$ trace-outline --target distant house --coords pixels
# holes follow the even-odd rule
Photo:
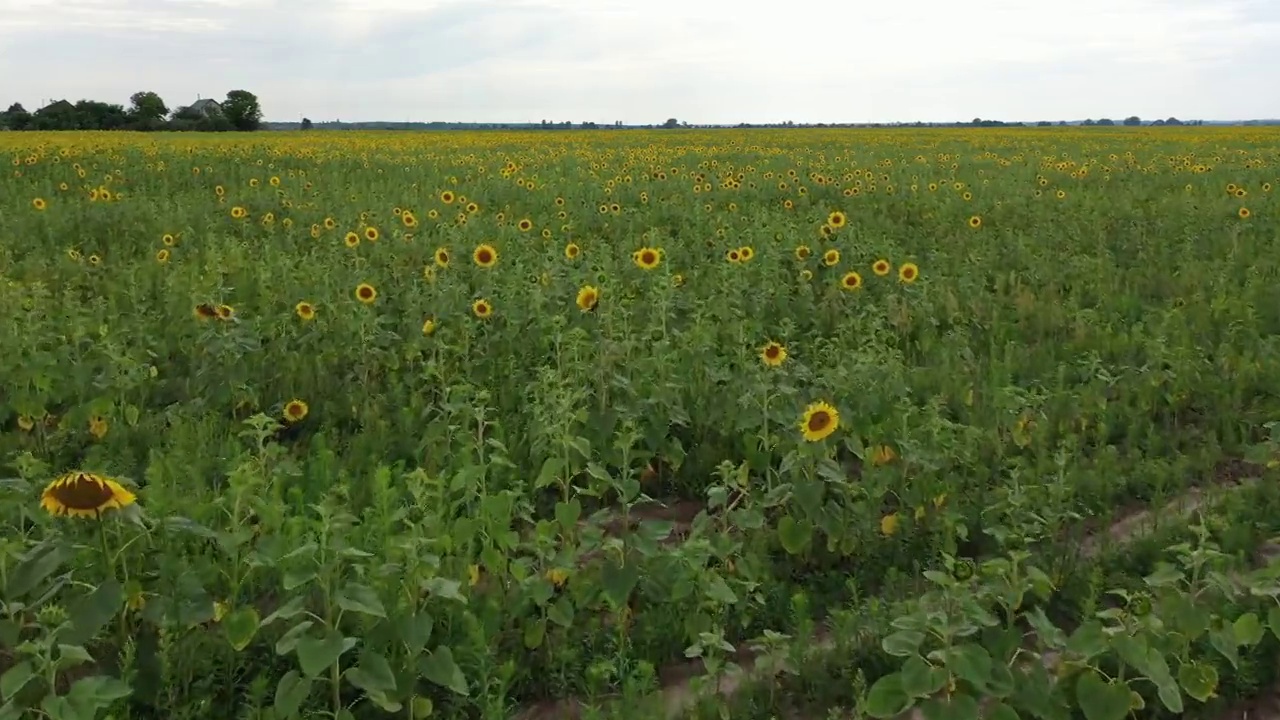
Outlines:
[[[208,117],[221,114],[222,110],[221,104],[214,100],[210,99],[199,99],[186,108],[191,114],[198,114],[204,117]]]
[[[64,99],[55,101],[37,110],[36,115],[56,115],[74,112],[75,108],[74,105]]]

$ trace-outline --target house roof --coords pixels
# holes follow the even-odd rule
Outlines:
[[[220,103],[215,100],[207,98],[203,98],[196,101],[189,106],[190,109],[195,110],[203,110],[212,107],[220,107]]]

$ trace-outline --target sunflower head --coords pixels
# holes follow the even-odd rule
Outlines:
[[[98,518],[107,510],[121,510],[136,503],[136,496],[117,481],[93,473],[71,472],[54,479],[43,489],[40,506],[53,516]]]
[[[360,236],[353,231],[345,234],[344,239],[344,244],[349,248],[357,247],[360,243]]]
[[[575,243],[568,243],[564,249],[564,255],[566,259],[573,260],[580,256],[581,248]]]
[[[900,282],[908,284],[915,282],[918,279],[919,271],[918,267],[913,263],[908,262],[899,267],[898,275]]]
[[[872,267],[875,274],[882,277],[889,274],[891,266],[887,259],[879,259],[874,262]]]
[[[640,268],[647,271],[655,268],[660,264],[661,254],[659,249],[650,247],[644,247],[636,251],[634,258],[635,264]]]
[[[434,318],[426,318],[422,326],[422,332],[424,336],[428,336],[433,335],[437,328],[437,324]]]
[[[816,442],[824,439],[832,434],[839,426],[839,413],[831,404],[821,401],[812,403],[806,407],[800,425],[804,439],[809,442]]]
[[[371,242],[376,242],[380,237],[380,231],[375,227],[369,226],[364,229],[364,238]]]
[[[450,261],[450,257],[449,250],[444,247],[438,247],[434,253],[434,263],[441,268],[448,268]]]
[[[489,318],[493,312],[493,306],[485,299],[477,299],[473,304],[472,307],[473,314],[478,318],[485,319]]]
[[[589,285],[585,285],[578,291],[575,302],[578,308],[583,312],[590,312],[596,309],[599,301],[600,293],[599,288]]]
[[[833,229],[839,229],[843,227],[847,224],[847,216],[842,211],[835,211],[830,213],[827,220],[827,226]]]
[[[481,244],[474,249],[473,254],[473,260],[476,265],[483,268],[490,268],[494,266],[498,259],[498,252],[492,245],[486,244]]]
[[[377,298],[377,290],[371,285],[367,283],[360,283],[355,290],[355,296],[358,301],[364,304],[372,304]]]
[[[844,274],[841,279],[841,285],[842,289],[850,291],[859,289],[862,285],[863,281],[859,273],[855,271],[849,271]]]
[[[806,245],[800,245],[795,248],[794,254],[796,259],[800,261],[803,261],[810,257],[811,253],[811,249]]]
[[[743,262],[747,262],[753,259],[754,255],[754,251],[752,247],[748,246],[744,246],[738,249],[740,258]]]
[[[976,229],[981,227],[983,222],[980,216],[975,215],[970,217],[968,221],[969,227]]]
[[[305,401],[298,399],[293,399],[286,403],[283,409],[283,416],[286,422],[291,424],[299,422],[306,418],[309,412],[309,407]]]
[[[837,265],[840,261],[840,252],[835,249],[830,249],[824,252],[822,261],[825,266],[830,267]]]
[[[231,305],[223,304],[216,307],[216,316],[222,320],[230,320],[234,318],[235,312],[234,308]]]
[[[760,356],[764,364],[770,367],[777,367],[782,365],[785,361],[787,357],[787,352],[784,346],[777,342],[771,341],[764,346],[760,352]]]
[[[298,317],[304,321],[312,321],[316,316],[316,307],[310,302],[303,301],[296,304],[295,311]]]

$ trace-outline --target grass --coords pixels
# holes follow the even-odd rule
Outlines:
[[[998,557],[1024,537],[1067,598],[1087,594],[1088,573],[1053,550],[1080,516],[1106,519],[1116,507],[1159,506],[1230,460],[1272,458],[1267,423],[1280,418],[1280,133],[1263,128],[365,134],[284,133],[213,137],[79,133],[0,135],[13,164],[0,186],[0,418],[0,460],[6,467],[2,701],[62,718],[70,707],[111,708],[115,717],[203,718],[215,706],[239,717],[504,717],[540,701],[644,695],[672,662],[695,655],[713,669],[768,630],[799,636],[817,622],[941,568]],[[40,488],[69,470],[115,478],[138,502],[87,521],[46,516]],[[1217,541],[1245,552],[1236,520],[1243,507],[1218,516]],[[1074,599],[1059,608],[1064,622],[1093,611]]]

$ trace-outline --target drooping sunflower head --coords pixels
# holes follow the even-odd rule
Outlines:
[[[71,517],[98,518],[107,510],[120,510],[136,503],[136,496],[117,481],[93,473],[71,472],[54,479],[43,489],[40,506],[51,515]]]
[[[490,268],[494,266],[498,259],[498,252],[492,245],[486,244],[482,244],[477,246],[473,252],[473,260],[478,267],[486,268]]]
[[[582,312],[590,312],[595,310],[599,302],[600,292],[597,287],[589,285],[585,285],[577,292],[575,303]]]
[[[760,352],[760,356],[764,364],[770,367],[777,367],[782,365],[785,361],[787,357],[787,352],[784,346],[777,342],[771,341],[764,346]]]
[[[824,401],[813,402],[806,407],[800,426],[804,439],[810,442],[820,441],[831,435],[839,426],[839,413],[833,406]]]
[[[235,308],[227,304],[221,304],[216,309],[216,316],[220,319],[225,321],[233,319],[235,315]]]
[[[371,285],[367,283],[360,283],[355,290],[355,296],[358,301],[364,304],[371,304],[376,301],[378,293],[376,289]]]
[[[212,319],[218,317],[218,311],[216,306],[208,303],[200,303],[194,307],[193,312],[196,318],[203,320]]]

